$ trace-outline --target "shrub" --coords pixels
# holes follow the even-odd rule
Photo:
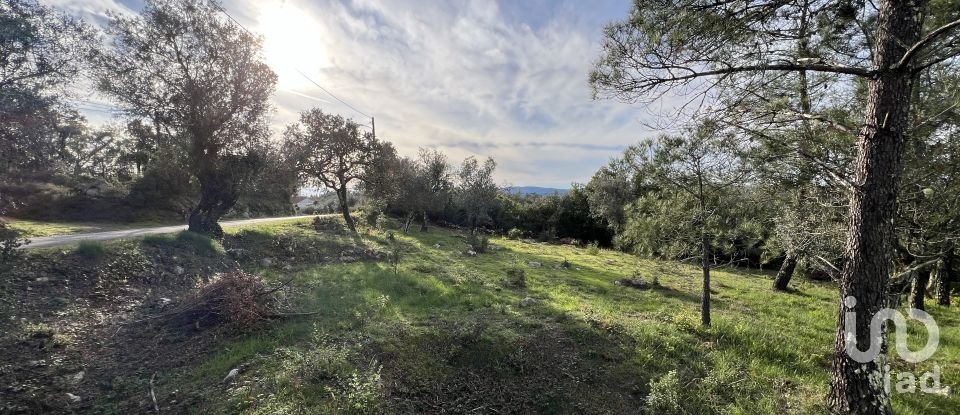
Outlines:
[[[26,239],[20,238],[20,232],[9,228],[4,224],[0,222],[0,265],[7,264],[18,258],[22,253],[19,249],[20,247],[29,243],[30,241]]]
[[[590,243],[587,247],[587,253],[590,255],[595,255],[593,256],[599,255],[600,251],[599,245],[597,241],[595,241]]]
[[[479,236],[475,234],[470,234],[467,238],[467,243],[474,252],[479,253],[484,253],[488,251],[489,247],[489,239],[485,236]]]
[[[402,259],[402,250],[399,243],[394,242],[391,246],[391,250],[388,254],[388,262],[393,269],[395,274],[398,274],[398,270],[400,263]]]
[[[517,240],[521,238],[522,236],[522,231],[519,229],[514,227],[510,229],[507,233],[507,238],[510,239]]]
[[[88,240],[84,240],[79,243],[75,249],[74,253],[87,259],[96,259],[104,255],[106,250],[101,242]]]
[[[521,267],[517,266],[513,266],[506,270],[507,279],[505,281],[506,285],[510,287],[521,288],[526,288],[525,271]]]

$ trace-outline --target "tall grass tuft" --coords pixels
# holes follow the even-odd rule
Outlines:
[[[86,259],[96,259],[102,256],[106,253],[106,249],[102,243],[97,241],[84,240],[79,243],[75,249],[74,253]]]

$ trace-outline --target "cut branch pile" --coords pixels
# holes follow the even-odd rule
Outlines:
[[[286,316],[295,314],[278,313],[277,308],[278,300],[274,296],[285,284],[270,289],[255,275],[239,271],[231,271],[220,275],[212,282],[204,286],[193,294],[186,297],[173,309],[149,318],[174,327],[184,327],[191,326],[198,328],[226,324],[242,330],[250,329],[260,322],[266,319]]]

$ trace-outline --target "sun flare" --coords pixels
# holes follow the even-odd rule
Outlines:
[[[280,3],[263,8],[259,20],[258,31],[264,35],[264,56],[268,64],[278,75],[278,82],[281,87],[297,89],[309,85],[309,81],[299,74],[298,70],[312,76],[319,70],[331,64],[323,41],[324,37],[319,23],[309,17],[308,13],[292,5]]]

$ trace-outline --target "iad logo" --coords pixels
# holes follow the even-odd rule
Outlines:
[[[870,321],[870,346],[865,352],[858,348],[856,337],[856,311],[846,311],[844,315],[845,350],[849,357],[859,363],[874,362],[880,355],[883,343],[883,334],[884,324],[888,321],[892,321],[896,330],[895,343],[898,356],[907,362],[918,363],[929,359],[939,347],[939,328],[933,317],[924,311],[911,308],[907,309],[907,316],[924,324],[928,333],[927,342],[923,348],[916,352],[911,351],[907,344],[907,321],[903,314],[894,309],[886,308],[877,312]],[[919,388],[922,393],[949,394],[949,387],[940,388],[940,366],[934,366],[933,371],[921,373]],[[911,393],[917,391],[917,376],[908,372],[897,373],[897,393]],[[883,368],[885,387],[889,394],[891,373],[889,364]],[[849,296],[844,299],[844,305],[849,310],[853,310],[857,303],[856,297]]]

